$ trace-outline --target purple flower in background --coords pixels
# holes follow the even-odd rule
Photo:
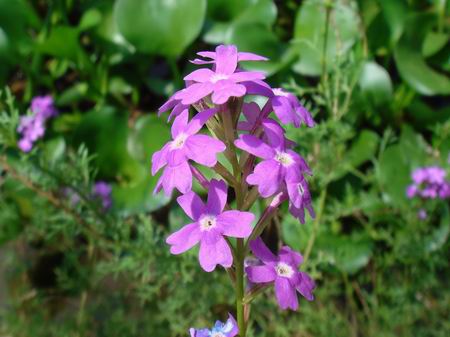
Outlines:
[[[311,172],[304,159],[299,155],[293,151],[287,148],[282,128],[277,123],[265,123],[265,134],[268,140],[268,144],[253,135],[242,135],[235,142],[235,146],[255,156],[263,159],[263,161],[256,165],[253,173],[248,176],[246,180],[249,184],[258,186],[258,190],[262,197],[268,197],[273,195],[282,189],[284,181],[299,181],[302,174]]]
[[[100,200],[103,208],[105,210],[111,207],[112,205],[112,200],[111,196],[112,190],[111,186],[107,183],[103,181],[99,181],[95,183],[92,191],[92,195]]]
[[[152,174],[155,175],[161,168],[165,167],[164,171],[155,188],[155,192],[160,191],[162,187],[166,195],[169,196],[174,188],[178,189],[182,193],[186,193],[192,189],[192,173],[188,161],[192,160],[197,163],[208,167],[213,167],[217,162],[217,154],[224,151],[226,147],[222,142],[210,136],[197,133],[207,121],[212,116],[217,112],[217,109],[209,109],[199,113],[188,123],[188,110],[186,109],[180,115],[175,118],[171,131],[173,140],[166,144],[161,150],[154,153],[152,157]]]
[[[45,124],[46,120],[56,115],[58,111],[54,108],[52,96],[39,96],[32,99],[31,105],[30,109],[32,113],[31,115],[21,117],[17,130],[22,136],[18,143],[19,148],[24,152],[30,152],[35,141],[44,136],[45,132]]]
[[[300,254],[285,246],[280,250],[277,257],[271,252],[260,238],[250,242],[250,247],[254,255],[262,261],[265,265],[257,266],[250,266],[245,269],[249,280],[254,283],[274,283],[276,297],[280,307],[284,310],[289,308],[293,310],[298,310],[298,300],[296,292],[297,291],[310,302],[315,298],[312,293],[315,287],[315,283],[307,273],[298,271],[299,265],[303,262],[303,258]]]
[[[185,81],[191,81],[195,82],[184,89],[176,93],[173,98],[181,101],[182,104],[187,105],[192,104],[212,93],[211,99],[214,104],[224,104],[231,97],[240,97],[246,94],[246,87],[239,82],[265,79],[264,73],[253,71],[237,71],[238,57],[237,47],[231,45],[229,46],[221,45],[216,48],[214,70],[206,68],[196,70],[184,78]]]
[[[303,123],[312,128],[315,124],[313,118],[303,105],[299,102],[296,96],[290,93],[286,92],[280,88],[273,89],[272,106],[275,113],[282,123],[287,124],[291,123],[298,127]]]
[[[57,111],[54,106],[54,102],[52,97],[49,95],[45,95],[47,96],[38,96],[33,98],[31,104],[31,110],[34,114],[39,116],[45,119],[56,116],[57,115]]]
[[[209,272],[213,271],[218,264],[226,268],[231,267],[233,260],[231,251],[224,237],[245,238],[249,236],[252,230],[251,224],[254,219],[254,215],[249,212],[243,212],[235,210],[223,211],[227,201],[227,189],[226,184],[222,181],[212,180],[208,192],[208,199],[206,205],[202,202],[199,196],[192,191],[178,198],[177,201],[184,211],[194,222],[185,226],[168,237],[166,241],[171,246],[170,250],[172,254],[180,254],[190,249],[200,242],[199,261],[201,266],[205,271]]]
[[[426,219],[428,215],[425,209],[421,209],[419,210],[417,215],[420,220],[424,220]]]
[[[189,331],[191,337],[235,337],[239,332],[238,326],[236,321],[230,313],[228,319],[224,324],[220,321],[216,321],[214,327],[210,330],[206,328],[202,329],[197,329],[191,328]]]
[[[417,196],[426,199],[437,199],[435,198],[445,199],[450,198],[450,182],[446,180],[446,171],[442,168],[438,166],[431,166],[414,169],[411,176],[413,183],[407,187],[406,194],[409,199]]]

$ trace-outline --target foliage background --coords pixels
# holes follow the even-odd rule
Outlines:
[[[198,50],[212,50],[217,43],[234,43],[242,50],[269,56],[270,62],[246,66],[266,70],[270,84],[293,90],[312,111],[318,124],[314,129],[288,129],[289,136],[300,143],[298,151],[307,156],[315,173],[311,181],[317,218],[302,226],[282,209],[264,236],[275,250],[281,240],[304,253],[307,260],[305,267],[318,282],[315,302],[302,301],[299,313],[278,311],[271,292],[256,300],[251,308],[254,319],[249,336],[449,336],[449,243],[450,219],[448,202],[407,200],[404,194],[413,168],[434,163],[448,168],[450,146],[450,85],[449,2],[445,0],[279,0],[58,0],[50,1],[0,0],[0,114],[0,336],[186,336],[189,326],[206,326],[233,309],[233,293],[223,270],[208,274],[200,271],[195,252],[174,257],[169,254],[163,238],[184,223],[183,216],[172,200],[150,194],[156,180],[149,172],[150,156],[169,138],[168,124],[154,112],[182,82],[182,76],[194,67],[188,62]],[[26,114],[32,96],[51,93],[61,114],[48,125],[46,135],[29,155],[21,153],[16,147],[18,115]],[[114,208],[104,213],[88,195],[95,180],[105,180],[113,185]],[[83,197],[81,202],[73,206],[62,191],[69,186]],[[425,207],[430,215],[425,221],[417,219],[418,208]]]

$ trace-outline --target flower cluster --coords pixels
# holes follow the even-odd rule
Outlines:
[[[154,192],[163,191],[169,197],[175,189],[182,195],[177,198],[178,204],[192,221],[167,238],[171,253],[180,254],[198,245],[200,266],[207,272],[211,272],[219,265],[229,270],[235,277],[237,300],[237,316],[240,335],[244,337],[246,324],[243,313],[244,263],[251,249],[259,261],[245,268],[249,284],[274,284],[276,297],[282,309],[298,309],[297,291],[309,300],[313,299],[314,282],[307,274],[298,270],[302,260],[301,255],[287,247],[281,249],[278,256],[273,255],[258,237],[262,232],[272,216],[284,202],[288,203],[289,212],[304,224],[305,220],[305,209],[314,218],[311,196],[306,178],[313,173],[303,157],[294,151],[295,143],[286,138],[282,124],[311,127],[315,124],[312,117],[295,96],[279,88],[271,88],[265,81],[264,73],[257,71],[247,71],[240,67],[240,61],[265,61],[264,57],[250,53],[238,52],[234,45],[220,45],[212,52],[200,52],[192,64],[212,66],[196,70],[184,77],[186,87],[176,92],[159,110],[159,114],[170,111],[168,120],[173,122],[171,131],[172,139],[152,156],[152,175],[162,171]],[[211,330],[191,330],[191,336],[235,336],[231,316],[226,325],[219,323]],[[255,214],[248,212],[258,198],[266,199],[267,207],[255,223]],[[194,179],[208,191],[206,203],[192,190]],[[209,181],[197,166],[204,166],[218,176]],[[251,101],[254,96],[260,96],[263,106]],[[210,135],[200,132],[205,125]],[[229,192],[230,187],[234,190],[232,198]]]
[[[442,199],[446,199],[450,198],[450,181],[446,180],[446,170],[438,166],[430,166],[428,167],[418,168],[412,172],[411,179],[412,177],[413,183],[407,187],[407,194],[408,198],[419,197],[425,199],[434,199],[438,198]]]
[[[18,143],[19,148],[24,152],[30,152],[35,141],[44,136],[45,130],[45,124],[48,119],[57,115],[57,111],[54,106],[53,98],[50,96],[37,96],[32,99],[30,110],[33,114],[25,116],[22,116],[17,130],[22,136]]]
[[[107,183],[103,181],[97,181],[94,185],[92,191],[92,196],[100,201],[102,206],[104,210],[109,209],[112,205],[112,198],[111,196],[112,190],[111,186]]]
[[[97,201],[102,205],[102,209],[105,210],[109,209],[112,205],[112,189],[111,185],[106,182],[102,181],[97,181],[92,188],[92,190],[87,198]],[[75,205],[79,203],[81,199],[80,195],[74,190],[70,186],[63,189],[62,193],[65,198],[69,200],[70,204]]]

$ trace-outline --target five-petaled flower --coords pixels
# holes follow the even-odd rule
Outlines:
[[[263,265],[246,267],[247,276],[250,282],[255,283],[274,283],[276,297],[280,307],[284,310],[289,308],[293,310],[298,310],[298,298],[296,292],[297,291],[310,302],[314,299],[312,292],[315,287],[314,282],[307,273],[298,270],[299,265],[303,262],[303,258],[300,253],[294,251],[285,245],[279,252],[277,257],[271,252],[260,238],[250,242],[250,247],[254,255],[262,261]]]
[[[170,250],[172,254],[179,254],[188,250],[200,242],[199,259],[200,265],[205,271],[210,272],[214,270],[218,264],[226,268],[231,268],[233,261],[233,256],[225,237],[244,238],[248,237],[252,230],[251,224],[254,219],[253,213],[234,210],[224,211],[227,200],[227,186],[223,181],[215,180],[211,180],[209,189],[206,206],[197,194],[192,191],[177,198],[179,204],[185,212],[194,222],[187,225],[169,236],[166,241],[171,246]]]
[[[186,108],[179,116],[175,118],[172,128],[172,136],[173,140],[167,143],[161,150],[154,153],[152,159],[152,174],[156,174],[161,168],[165,167],[164,171],[157,184],[154,192],[157,192],[163,188],[166,195],[170,195],[173,189],[176,188],[182,193],[186,193],[190,191],[192,187],[192,173],[188,161],[192,160],[202,165],[209,167],[213,167],[217,162],[217,154],[224,151],[226,147],[221,141],[209,136],[197,133],[210,117],[216,113],[217,109],[209,109],[199,113],[188,123],[188,111]]]

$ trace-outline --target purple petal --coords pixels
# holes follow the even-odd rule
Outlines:
[[[296,288],[302,296],[306,298],[309,302],[314,300],[313,290],[315,289],[315,283],[312,279],[307,273],[303,272],[299,272],[299,283],[297,280],[296,284]]]
[[[171,234],[166,240],[167,244],[171,245],[170,252],[173,254],[180,254],[190,249],[199,242],[201,237],[201,234],[198,223],[192,223],[182,227],[181,229]]]
[[[210,109],[204,110],[195,115],[190,122],[189,122],[185,131],[187,134],[192,135],[198,132],[208,120],[210,118],[219,110],[216,108],[212,108]]]
[[[180,115],[176,117],[172,125],[171,132],[172,138],[174,139],[181,133],[185,130],[188,123],[188,119],[189,115],[188,109],[184,109],[180,114]]]
[[[252,241],[251,241],[249,245],[254,255],[262,261],[266,263],[274,263],[278,261],[278,259],[268,248],[260,237],[258,237],[258,238]]]
[[[173,96],[169,98],[169,100],[164,103],[158,110],[158,115],[159,117],[162,113],[171,109],[177,105],[179,101],[173,98]]]
[[[205,240],[202,240],[200,244],[199,259],[200,265],[205,271],[210,272],[214,270],[218,264],[226,268],[231,267],[233,260],[230,248],[227,243],[223,237],[219,237],[219,238],[213,245]]]
[[[180,93],[179,97],[182,101],[182,104],[189,105],[195,103],[206,96],[210,94],[213,90],[213,85],[210,83],[194,83],[186,88],[182,93]]]
[[[254,71],[242,71],[234,73],[228,78],[231,80],[235,82],[240,82],[257,80],[261,80],[265,78],[265,76],[262,72]]]
[[[229,211],[226,211],[221,214],[217,216],[217,222],[222,230],[224,235],[231,237],[241,238],[245,238],[249,236],[252,232],[252,228],[251,224],[255,217],[252,213],[248,212],[244,212],[233,210]]]
[[[177,198],[177,201],[187,215],[193,220],[198,220],[201,215],[205,213],[206,208],[203,202],[197,194],[191,191]]]
[[[295,113],[295,109],[291,104],[288,98],[283,96],[274,96],[272,99],[272,105],[274,112],[281,122],[285,124],[293,123],[297,128],[300,124],[300,120],[299,116]]]
[[[177,166],[184,162],[188,160],[186,156],[186,150],[183,148],[179,149],[175,148],[173,149],[172,150],[171,145],[175,142],[171,141],[169,147],[167,154],[167,161],[170,166]]]
[[[272,159],[275,155],[275,151],[268,145],[262,141],[258,138],[252,135],[241,135],[234,143],[236,147],[249,153],[255,156],[265,159]]]
[[[196,55],[202,56],[200,57],[208,58],[214,60],[215,60],[216,56],[216,52],[208,51],[201,51],[196,53],[198,54]]]
[[[246,93],[249,95],[259,95],[264,96],[269,98],[274,96],[273,92],[271,88],[268,84],[263,81],[257,80],[253,81],[249,81],[243,82],[240,83],[246,87]]]
[[[264,129],[265,136],[266,136],[269,144],[273,147],[280,151],[284,151],[285,149],[285,139],[284,135],[285,131],[284,130],[275,120],[271,119],[265,119],[262,124]]]
[[[268,61],[269,59],[265,57],[253,53],[247,52],[239,52],[238,55],[238,61]]]
[[[185,144],[185,148],[186,154],[189,158],[198,163],[205,166],[209,167],[213,167],[217,162],[217,154],[224,151],[226,148],[225,144],[218,140],[209,136],[199,134],[201,135],[193,135],[187,138]]]
[[[227,331],[226,332],[226,337],[235,337],[239,332],[238,324],[237,323],[233,316],[230,314],[229,313],[229,317],[226,323],[225,324],[226,327],[231,326],[232,326],[231,330]],[[225,330],[228,330],[228,328],[225,328]]]
[[[188,162],[184,162],[179,165],[174,167],[170,166],[166,166],[163,173],[161,177],[161,181],[165,194],[169,196],[174,188],[178,189],[182,193],[186,193],[190,191],[192,187],[192,174]]]
[[[217,215],[221,213],[224,208],[227,201],[227,186],[224,181],[220,180],[213,179],[211,180],[208,192],[207,209],[210,214]]]
[[[189,106],[184,105],[180,103],[174,107],[172,111],[169,115],[168,117],[168,121],[170,121],[175,117],[180,115],[184,110],[189,108]]]
[[[299,116],[303,123],[304,123],[309,127],[311,128],[315,126],[315,123],[311,115],[307,109],[302,105],[299,102],[299,105],[295,110],[298,116]]]
[[[215,73],[211,70],[207,68],[202,68],[204,69],[200,69],[196,70],[184,77],[184,80],[189,81],[194,81],[203,83],[204,82],[208,82]]]
[[[283,176],[280,163],[276,161],[271,159],[272,160],[266,160],[258,164],[255,168],[253,173],[248,176],[246,180],[249,184],[258,186],[258,190],[262,197],[266,198],[273,195],[280,190]]]
[[[200,65],[211,64],[215,62],[215,61],[212,60],[208,61],[196,58],[196,59],[188,61],[193,64]]]
[[[280,261],[286,262],[288,264],[296,268],[303,262],[303,258],[301,254],[293,250],[289,247],[285,246],[280,249],[279,254]]]
[[[298,300],[295,288],[290,284],[289,279],[282,277],[277,277],[275,280],[275,292],[278,303],[281,309],[285,310],[289,308],[293,310],[298,310]]]
[[[156,152],[152,155],[152,175],[154,175],[163,167],[167,164],[167,155],[169,147],[169,144],[165,144],[162,149]]]
[[[264,265],[262,266],[251,266],[246,268],[245,271],[249,280],[254,283],[264,283],[273,282],[277,276],[274,266],[269,265]]]
[[[229,80],[220,80],[214,84],[214,91],[212,95],[212,102],[216,104],[223,104],[227,102],[230,97],[240,97],[245,95],[246,91],[245,86],[241,85]]]
[[[238,55],[236,46],[232,45],[224,46],[226,45],[221,45],[216,48],[215,62],[216,60],[216,73],[223,74],[232,74],[236,70],[238,59]]]

